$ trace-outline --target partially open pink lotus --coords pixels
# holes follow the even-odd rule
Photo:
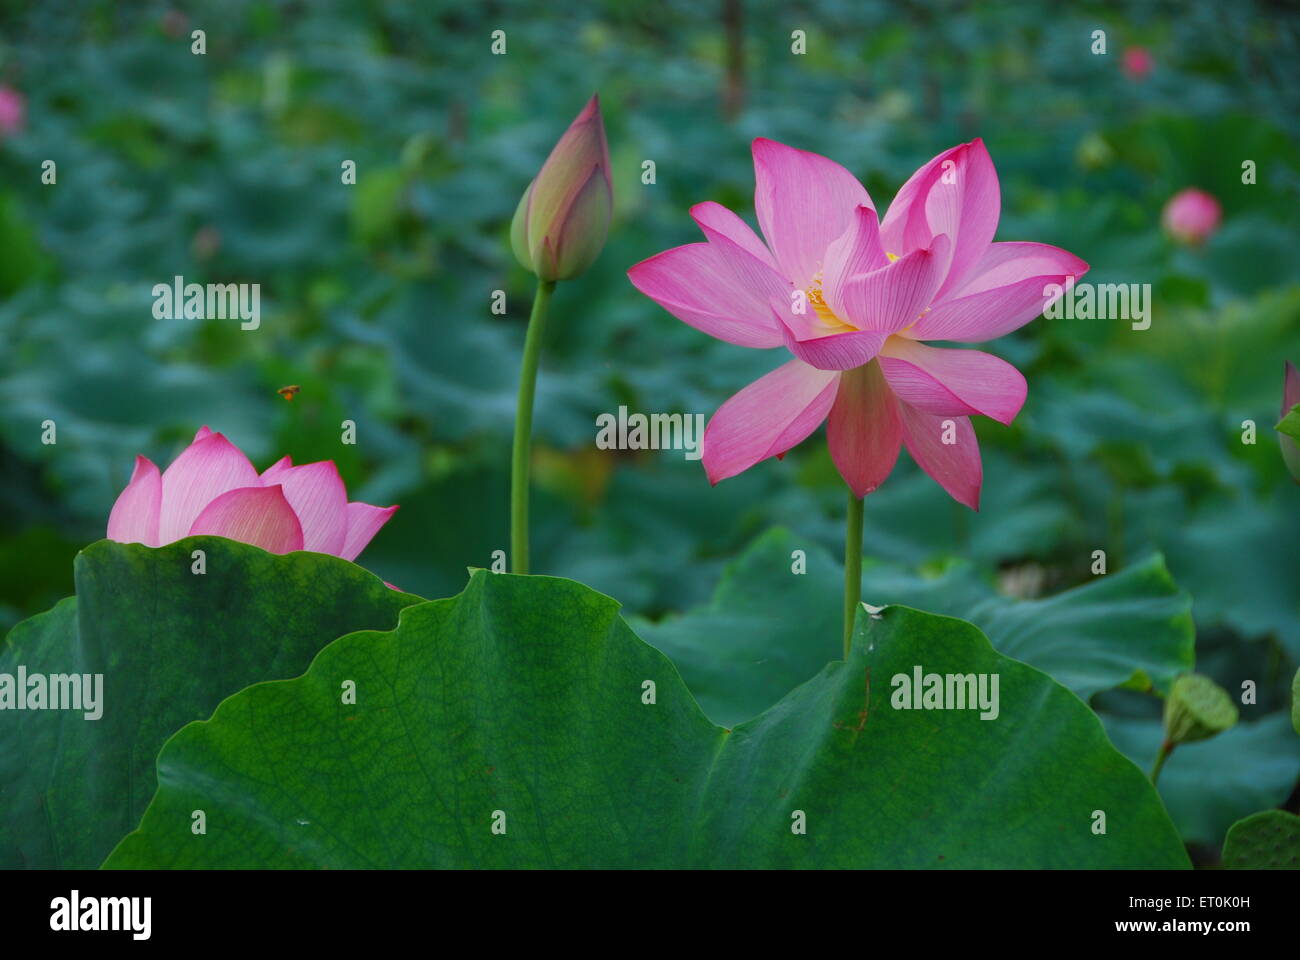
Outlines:
[[[891,472],[901,446],[955,499],[977,510],[982,476],[980,453],[968,416],[979,413],[1009,424],[1024,403],[1027,383],[1014,367],[989,353],[929,346],[926,341],[977,342],[1003,336],[1037,317],[1066,288],[1089,269],[1086,263],[1063,249],[1036,243],[992,243],[1000,213],[1000,183],[982,140],[950,148],[921,167],[900,189],[882,223],[865,188],[848,170],[822,156],[761,138],[753,141],[757,216],[766,244],[734,212],[709,201],[690,210],[708,241],[676,247],[641,262],[628,271],[632,284],[681,320],[715,337],[744,347],[788,349],[794,357],[723,403],[706,428],[701,459],[713,484],[772,456],[781,456],[827,420],[830,454],[857,498],[877,488]]]
[[[286,456],[259,475],[245,455],[221,434],[204,427],[164,473],[144,456],[138,456],[131,480],[115,502],[108,521],[107,538],[120,542],[138,542],[157,547],[191,535],[214,535],[252,544],[274,553],[308,550],[353,560],[397,509],[347,501],[346,488],[332,460],[294,466]]]

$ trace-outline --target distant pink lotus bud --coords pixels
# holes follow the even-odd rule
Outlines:
[[[1155,63],[1153,56],[1145,47],[1135,46],[1127,48],[1124,52],[1122,60],[1123,71],[1132,79],[1139,81],[1143,80],[1153,71]]]
[[[1196,188],[1186,188],[1173,196],[1165,206],[1162,219],[1165,228],[1177,241],[1190,245],[1199,245],[1215,232],[1221,219],[1221,206],[1214,196]]]
[[[196,259],[203,260],[211,259],[219,251],[221,244],[221,235],[219,230],[211,225],[204,225],[196,231],[192,239],[191,246],[192,253]]]
[[[294,466],[286,456],[260,475],[241,451],[221,434],[202,426],[191,443],[163,473],[146,457],[138,456],[132,478],[114,504],[107,525],[107,538],[121,543],[137,542],[156,547],[193,535],[216,535],[258,546],[278,554],[301,550],[314,551],[353,560],[397,509],[347,501],[346,488],[332,460]]]
[[[543,281],[569,280],[585,271],[602,251],[611,218],[613,199],[608,148],[597,96],[593,97],[558,142],[521,199],[511,225],[511,243],[518,261]]]
[[[1300,403],[1300,371],[1288,360],[1285,365],[1283,400],[1280,415],[1284,419],[1296,405]],[[1292,436],[1280,432],[1279,437],[1283,458],[1288,470],[1297,483],[1300,483],[1300,447]]]
[[[22,93],[7,85],[0,85],[0,135],[7,135],[18,131],[23,127],[25,119],[25,98]]]
[[[188,25],[188,18],[183,12],[173,9],[165,11],[159,21],[162,31],[169,37],[175,39],[183,35]]]

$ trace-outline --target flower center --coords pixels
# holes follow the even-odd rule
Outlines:
[[[816,315],[818,324],[828,333],[836,333],[859,330],[857,326],[839,317],[825,301],[823,290],[823,272],[818,270],[811,283],[804,291],[807,301]],[[891,264],[900,259],[898,255],[885,252]]]
[[[819,270],[814,277],[811,285],[804,290],[808,303],[812,308],[821,326],[825,328],[827,333],[835,333],[856,330],[855,326],[839,318],[825,301],[823,292],[822,271]]]
[[[839,325],[843,323],[826,304],[819,279],[815,285],[806,290],[808,301],[820,320],[828,324]]]

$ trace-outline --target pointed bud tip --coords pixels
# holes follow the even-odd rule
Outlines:
[[[1283,391],[1283,401],[1281,414],[1284,418],[1293,406],[1300,404],[1300,372],[1288,359],[1285,363]]]

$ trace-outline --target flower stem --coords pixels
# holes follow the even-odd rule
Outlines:
[[[1169,755],[1173,752],[1175,745],[1174,743],[1166,739],[1162,743],[1151,771],[1150,776],[1153,786],[1157,783],[1161,771]]]
[[[845,661],[849,658],[856,614],[861,596],[862,535],[864,507],[864,499],[856,497],[850,489],[848,500],[845,557],[843,651]]]
[[[532,308],[525,341],[519,386],[512,458],[511,483],[511,571],[517,574],[529,574],[529,481],[533,408],[537,374],[547,310],[551,294],[555,286],[555,281],[539,281]]]

